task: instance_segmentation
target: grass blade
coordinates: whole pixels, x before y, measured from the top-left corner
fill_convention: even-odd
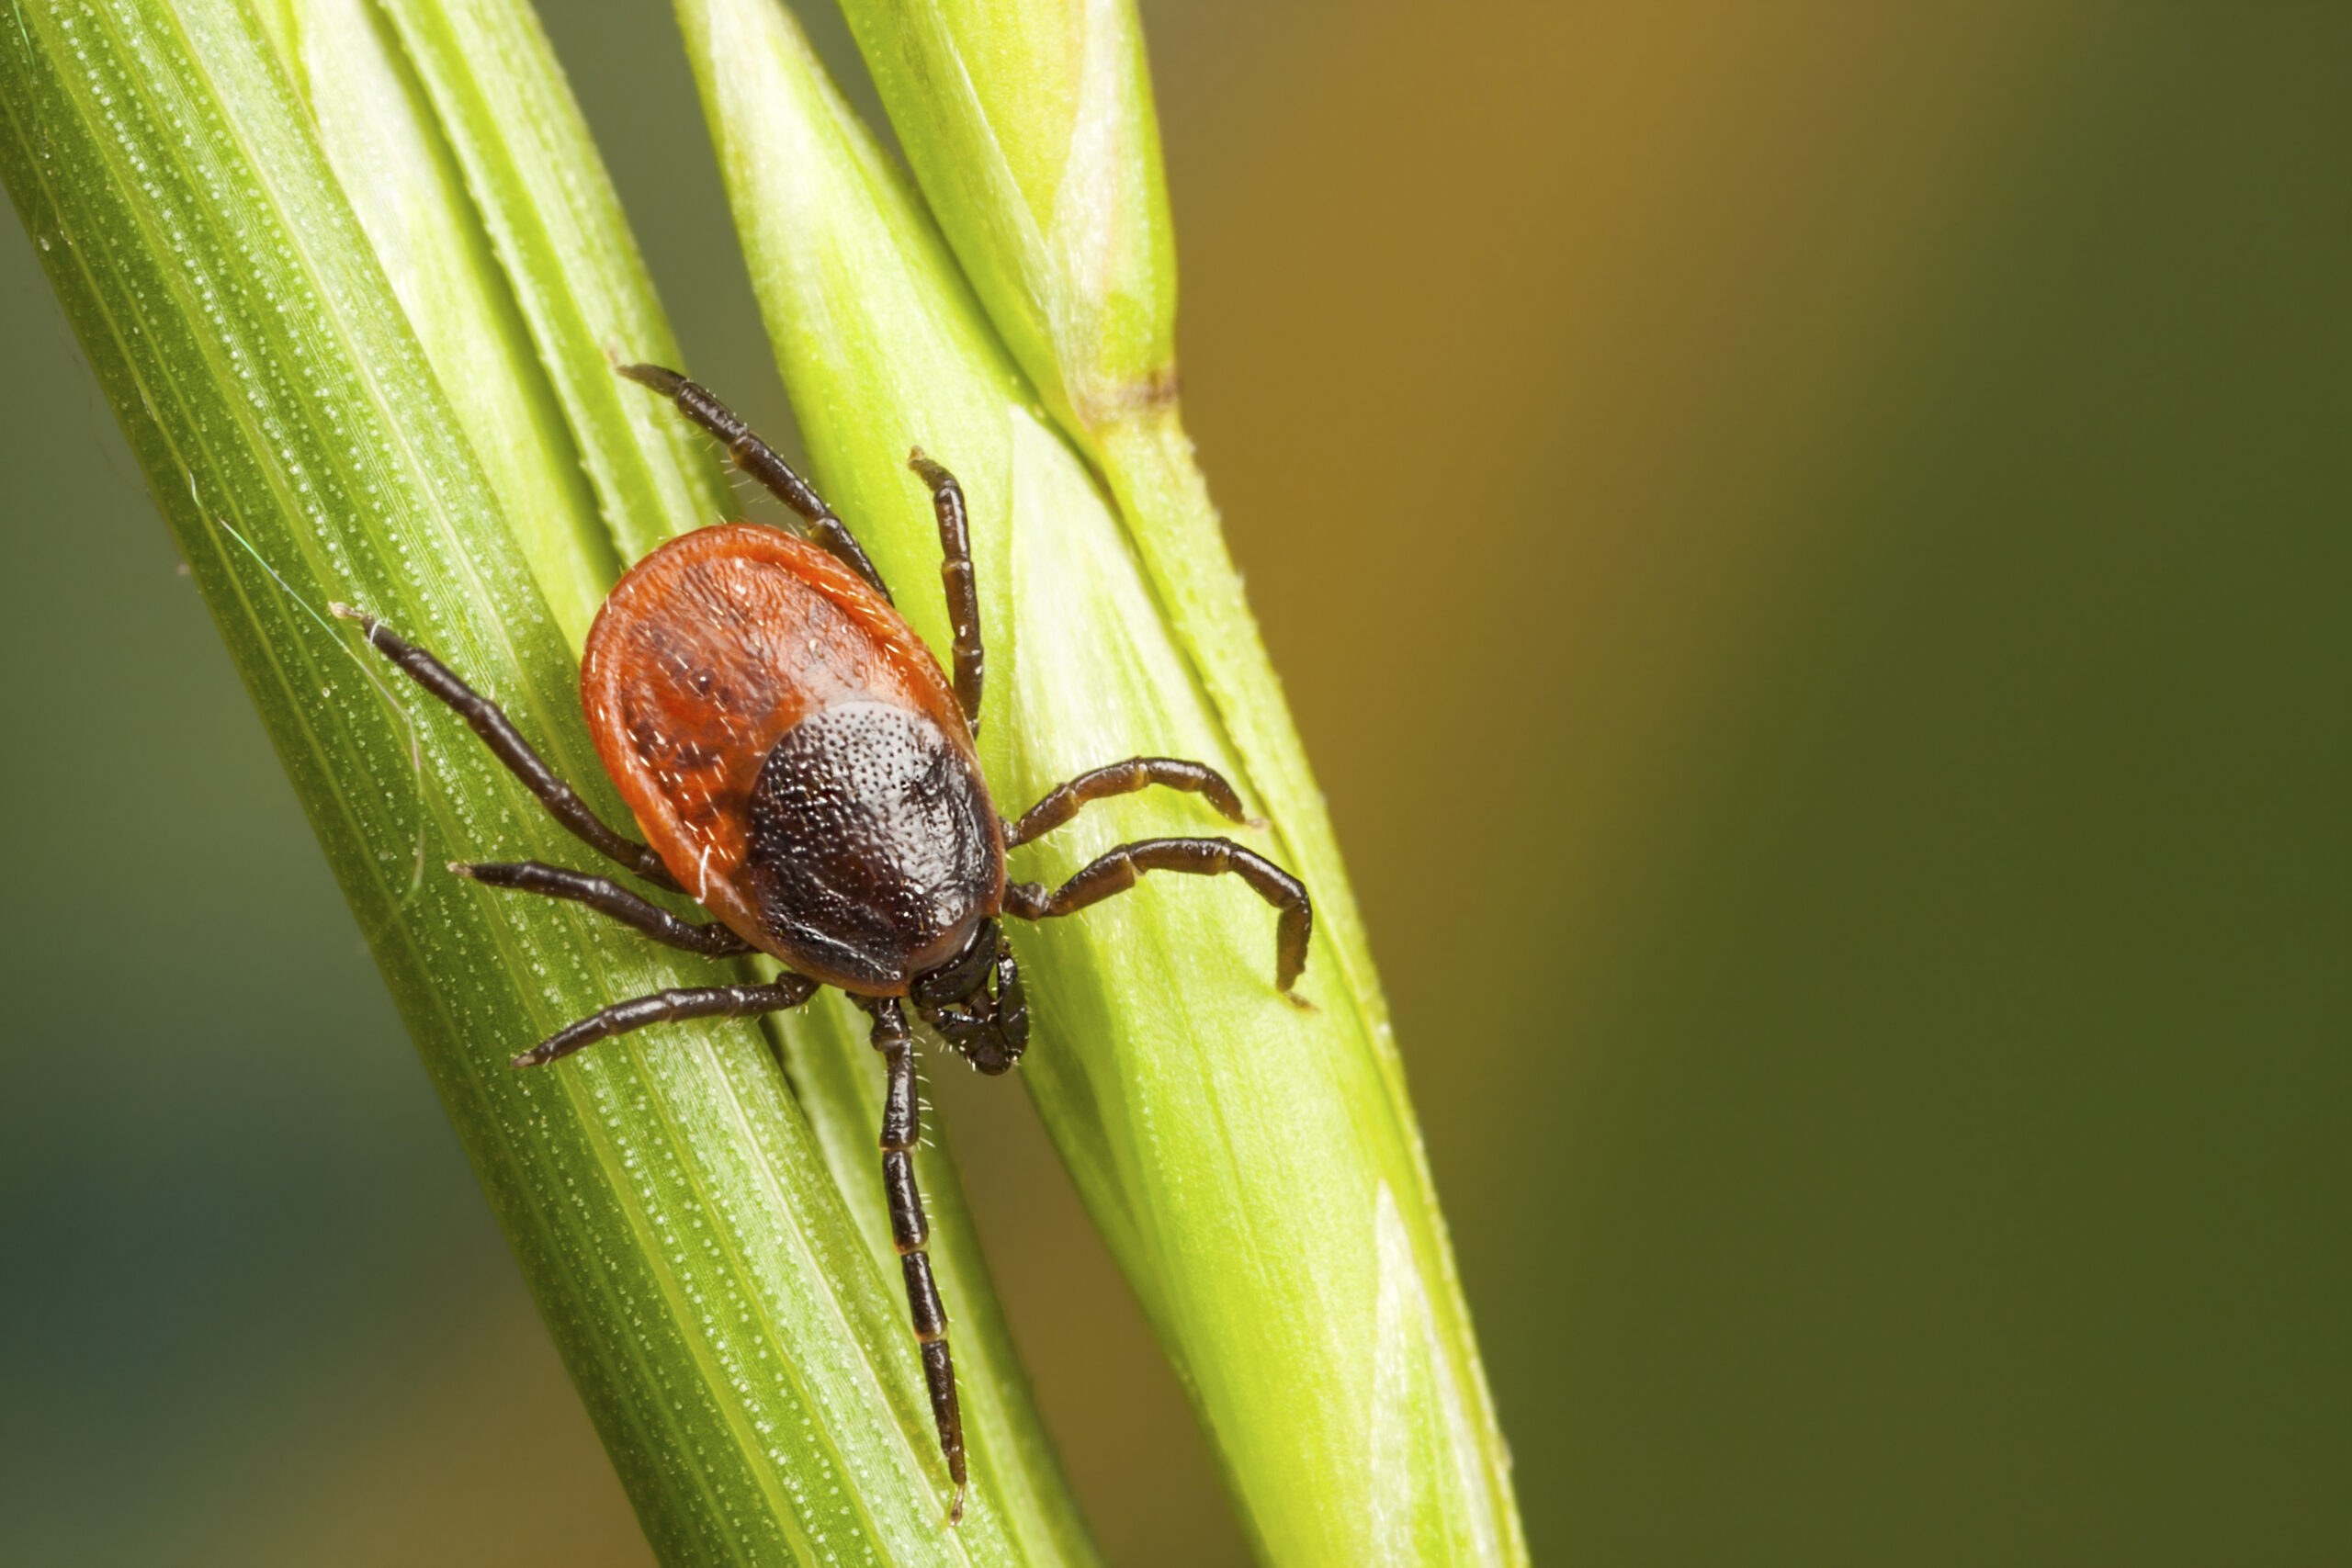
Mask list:
[[[572,431],[621,560],[629,563],[678,532],[736,514],[707,446],[663,405],[612,374],[615,359],[678,364],[678,351],[586,129],[535,15],[522,0],[378,0],[394,25],[459,164]]]
[[[1149,362],[1172,318],[1172,275],[1152,259],[1157,142],[1147,123],[1091,139],[1130,152],[1085,166],[1127,183],[1097,202],[1096,246],[1021,248],[1046,220],[1033,173],[1052,135],[996,135],[1004,116],[1032,110],[1081,141],[1091,92],[1056,77],[1057,62],[1093,56],[1091,45],[1015,61],[1050,30],[1048,8],[849,6],[864,42],[886,10],[904,48],[867,52],[947,233],[844,108],[787,16],[770,0],[680,0],[677,6],[761,305],[819,478],[935,639],[935,538],[922,492],[901,465],[915,444],[959,472],[971,501],[993,694],[981,748],[1001,806],[1013,810],[1082,769],[1138,752],[1194,756],[1229,773],[1273,827],[1233,834],[1301,870],[1317,896],[1322,927],[1306,987],[1320,1010],[1295,1013],[1272,989],[1272,914],[1238,886],[1153,883],[1080,917],[1016,932],[1039,1032],[1022,1071],[1082,1193],[1191,1393],[1261,1555],[1274,1562],[1511,1561],[1524,1558],[1498,1437],[1371,967],[1328,827],[1164,393],[1101,400],[1081,390],[1124,362]],[[1113,843],[1146,835],[1230,831],[1194,802],[1149,796],[1102,806],[1015,860],[1014,875],[1053,882]],[[985,64],[923,53],[924,40],[970,39],[974,28],[1013,34]],[[1062,295],[998,303],[1073,255],[1142,254],[1069,271]],[[1098,286],[1093,327],[1069,333],[1070,289]],[[990,79],[1005,85],[1001,103],[958,95]],[[1047,410],[1076,408],[1096,420],[1060,429]],[[1128,92],[1121,114],[1149,116],[1148,92]],[[1094,344],[1068,366],[1052,357],[1067,344]]]
[[[723,976],[562,906],[523,906],[437,871],[446,859],[582,857],[451,716],[400,686],[317,613],[332,598],[361,603],[435,648],[492,694],[608,816],[619,817],[581,730],[570,650],[469,438],[259,17],[232,0],[24,0],[0,49],[0,172],[187,558],[658,1552],[672,1563],[819,1560],[1018,1562],[1029,1559],[980,1497],[962,1531],[944,1529],[944,1483],[901,1305],[874,1259],[760,1034],[743,1026],[687,1025],[614,1041],[551,1070],[515,1073],[504,1058],[560,1024],[615,998]]]
[[[325,153],[500,504],[569,643],[580,646],[620,566],[566,418],[454,158],[389,23],[368,0],[280,0],[261,13]]]

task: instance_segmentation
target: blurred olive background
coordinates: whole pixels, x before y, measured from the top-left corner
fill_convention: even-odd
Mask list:
[[[1555,1563],[2322,1563],[2352,1560],[2352,7],[2336,5],[1193,4],[1147,6],[1183,255],[1186,407],[1366,903],[1539,1558]],[[7,554],[0,583],[9,899],[0,921],[0,1559],[29,1564],[629,1564],[648,1555],[109,415],[13,222],[1,244]],[[1179,1399],[1015,1089],[937,1079],[1024,1352],[1105,1545],[1121,1563],[1235,1562],[1241,1550]],[[697,372],[769,427],[788,427],[664,7],[649,0],[565,0],[548,15]],[[812,31],[846,64],[839,20],[810,10]]]

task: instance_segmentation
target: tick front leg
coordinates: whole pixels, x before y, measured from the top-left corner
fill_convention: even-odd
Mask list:
[[[744,955],[756,949],[723,923],[689,923],[607,879],[537,862],[519,863],[450,863],[449,871],[487,886],[581,903],[670,946],[714,958]]]
[[[1294,988],[1306,964],[1312,927],[1312,906],[1305,886],[1281,867],[1228,840],[1172,838],[1137,841],[1114,849],[1088,864],[1049,895],[1041,884],[1012,884],[1006,888],[1005,909],[1024,919],[1040,919],[1069,915],[1132,887],[1145,872],[1168,871],[1204,875],[1236,874],[1279,912],[1277,938],[1277,987],[1290,1001],[1306,1006]]]
[[[949,1523],[961,1522],[967,1483],[966,1457],[944,1312],[927,1257],[928,1226],[913,1166],[913,1151],[920,1140],[920,1114],[913,1071],[913,1040],[899,999],[852,997],[874,1019],[870,1043],[883,1055],[887,1077],[880,1141],[885,1187],[897,1250],[900,1256],[914,1333],[918,1340],[940,1443],[954,1487]]]
[[[1238,824],[1249,821],[1235,788],[1223,776],[1202,763],[1173,758],[1138,757],[1092,770],[1052,790],[1017,821],[1007,826],[1007,848],[1029,842],[1069,821],[1089,803],[1159,785],[1199,794],[1220,813]]]
[[[773,984],[670,989],[610,1006],[572,1024],[513,1060],[513,1066],[526,1067],[545,1065],[612,1036],[663,1022],[712,1017],[746,1018],[797,1008],[820,988],[818,982],[787,971]]]
[[[401,638],[372,615],[339,603],[329,605],[335,615],[359,623],[368,642],[430,694],[455,711],[564,828],[602,853],[644,879],[666,889],[679,888],[651,848],[627,838],[603,822],[522,737],[497,704],[479,694],[427,651]]]
[[[705,388],[672,369],[640,364],[618,367],[618,373],[669,398],[686,417],[724,444],[737,468],[756,480],[807,523],[820,545],[854,571],[888,603],[892,597],[869,557],[843,522],[788,463]]]

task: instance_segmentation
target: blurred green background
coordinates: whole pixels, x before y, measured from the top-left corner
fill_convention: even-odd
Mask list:
[[[1183,257],[1186,407],[1365,900],[1540,1560],[1562,1563],[2343,1563],[2352,1557],[2352,6],[1363,5],[1147,5]],[[0,592],[11,898],[0,919],[0,1557],[23,1564],[643,1564],[648,1556],[196,596],[15,225],[0,247],[8,555]],[[1177,1396],[1015,1088],[936,1079],[1024,1353],[1106,1547],[1125,1564],[1238,1562],[1241,1549]],[[770,428],[788,427],[664,7],[646,0],[565,0],[549,17],[697,373]],[[812,31],[846,65],[838,19],[811,10]]]

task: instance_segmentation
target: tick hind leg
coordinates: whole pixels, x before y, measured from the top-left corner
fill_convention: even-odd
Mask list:
[[[887,1077],[880,1140],[884,1181],[896,1247],[900,1258],[914,1333],[918,1341],[940,1444],[954,1487],[949,1523],[961,1521],[967,1482],[966,1457],[944,1312],[927,1257],[928,1226],[913,1166],[913,1151],[920,1140],[920,1112],[913,1071],[913,1040],[899,1000],[851,997],[873,1017],[870,1043],[883,1055]]]
[[[954,685],[957,699],[974,733],[978,729],[983,691],[985,657],[976,579],[971,557],[967,507],[959,483],[950,472],[916,447],[910,455],[908,465],[931,489],[943,551],[942,572],[943,587],[953,635]]]
[[[843,522],[788,463],[705,388],[673,370],[650,364],[619,366],[618,373],[671,399],[685,416],[725,445],[735,465],[802,518],[823,547],[853,570],[887,602],[892,598],[873,562]]]
[[[787,971],[772,984],[670,989],[609,1006],[573,1023],[513,1060],[516,1068],[546,1065],[607,1038],[662,1022],[707,1018],[749,1018],[797,1008],[820,989],[818,982]]]
[[[496,756],[570,832],[639,876],[666,889],[679,888],[652,849],[628,838],[605,824],[527,743],[495,703],[477,694],[429,652],[401,638],[372,615],[338,603],[329,606],[337,616],[358,622],[369,645],[405,672],[424,689],[458,714]]]
[[[1026,919],[1041,919],[1069,915],[1133,886],[1145,872],[1168,871],[1204,875],[1236,874],[1278,911],[1276,977],[1278,987],[1294,1004],[1306,1005],[1294,987],[1306,964],[1312,927],[1311,903],[1305,886],[1280,866],[1227,840],[1171,838],[1138,841],[1113,849],[1087,865],[1050,894],[1039,884],[1012,884],[1006,888],[1005,909]]]

